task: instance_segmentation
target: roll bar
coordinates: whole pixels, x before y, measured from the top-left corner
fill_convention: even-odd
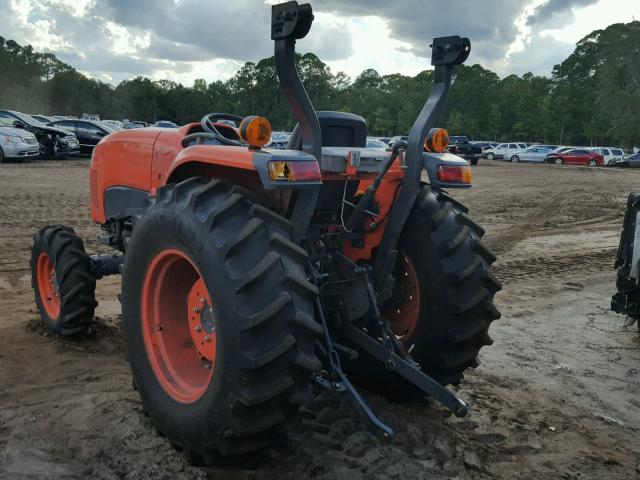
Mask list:
[[[405,156],[406,167],[401,191],[389,215],[387,224],[378,251],[374,266],[374,277],[376,288],[382,299],[389,296],[392,285],[389,281],[398,253],[397,246],[400,236],[420,189],[421,174],[423,169],[423,161],[424,141],[429,130],[434,126],[438,115],[449,91],[454,66],[462,63],[467,59],[470,52],[470,39],[457,36],[444,37],[434,38],[432,45],[432,55],[431,64],[435,66],[434,77],[431,92],[423,108],[413,124],[408,138]]]
[[[390,276],[397,256],[397,243],[420,188],[420,180],[423,167],[423,144],[429,129],[433,127],[449,90],[454,66],[463,63],[470,53],[470,39],[456,36],[434,38],[432,45],[432,56],[431,63],[435,68],[432,90],[423,108],[412,126],[407,143],[405,155],[406,168],[401,191],[389,216],[374,266],[374,277],[377,289],[384,299],[389,291],[387,280]],[[300,127],[303,151],[314,156],[318,162],[321,158],[322,136],[317,114],[298,75],[295,65],[295,42],[308,34],[314,19],[311,5],[290,1],[272,6],[271,38],[275,43],[274,49],[276,72],[283,92]],[[302,238],[314,212],[318,196],[318,188],[298,191],[295,207],[290,218],[296,227],[298,238]]]
[[[311,5],[307,4],[299,5],[295,0],[284,3],[272,6],[272,20],[271,37],[275,42],[275,56],[276,70],[282,90],[300,126],[302,134],[302,150],[312,155],[320,162],[322,142],[320,126],[315,110],[299,77],[295,65],[295,40],[304,38],[308,33],[314,19]]]
[[[320,163],[322,142],[320,126],[315,110],[299,77],[295,65],[295,43],[297,39],[305,38],[310,29],[314,18],[311,5],[307,4],[299,5],[295,0],[280,4],[272,5],[271,39],[275,41],[274,52],[277,75],[283,92],[300,127],[302,139],[302,151],[314,156],[316,160]],[[314,187],[298,191],[296,196],[295,205],[290,217],[295,229],[295,237],[298,241],[302,239],[314,213],[319,193],[319,187]]]

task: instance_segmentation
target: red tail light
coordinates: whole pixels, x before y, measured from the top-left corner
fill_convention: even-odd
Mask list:
[[[469,165],[446,165],[442,164],[437,167],[437,179],[441,182],[445,183],[472,184],[472,173]]]

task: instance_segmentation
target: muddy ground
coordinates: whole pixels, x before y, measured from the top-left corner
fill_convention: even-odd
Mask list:
[[[181,454],[155,433],[131,385],[131,376],[122,352],[117,301],[119,278],[99,282],[98,326],[92,337],[72,342],[48,337],[38,324],[27,266],[32,232],[49,223],[73,224],[94,251],[98,229],[88,221],[88,160],[5,164],[0,167],[0,478],[105,478],[109,479],[176,478],[210,478],[243,479],[274,478],[355,479],[450,478],[464,479],[499,478],[623,479],[640,477],[640,340],[635,326],[624,330],[623,319],[608,310],[614,287],[614,257],[628,191],[640,189],[640,171],[512,164],[485,162],[475,169],[475,189],[454,195],[470,207],[472,216],[486,227],[488,242],[500,256],[494,270],[505,286],[495,299],[504,316],[490,328],[495,344],[481,351],[481,366],[468,374],[459,391],[471,406],[470,415],[458,420],[435,405],[402,406],[367,393],[373,409],[399,432],[391,443],[381,443],[354,421],[347,406],[329,396],[321,394],[299,419],[290,421],[281,443],[258,465],[240,469],[198,469],[187,465]]]

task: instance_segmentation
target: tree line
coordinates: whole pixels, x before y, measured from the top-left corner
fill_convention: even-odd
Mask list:
[[[553,69],[549,77],[530,74],[510,75],[501,79],[497,74],[479,65],[457,67],[453,85],[438,123],[453,134],[466,135],[473,139],[504,140],[584,145],[615,145],[629,147],[640,144],[640,21],[624,24],[614,24],[603,30],[596,30],[578,42],[573,53]],[[198,120],[207,112],[231,112],[239,115],[258,114],[269,118],[275,130],[292,130],[294,122],[286,100],[279,90],[273,56],[255,63],[247,61],[230,80],[208,82],[198,78],[190,88],[169,80],[154,81],[140,76],[114,86],[83,75],[51,54],[35,52],[31,46],[23,46],[0,37],[0,107],[31,113],[78,115],[84,112],[98,113],[104,118],[141,120],[149,122],[164,119],[182,124]],[[352,80],[342,72],[335,73],[313,53],[297,56],[298,71],[316,109],[348,111],[362,115],[368,123],[370,134],[388,136],[407,133],[427,97],[433,77],[431,69],[412,76],[397,73],[381,76],[375,69],[368,69]]]

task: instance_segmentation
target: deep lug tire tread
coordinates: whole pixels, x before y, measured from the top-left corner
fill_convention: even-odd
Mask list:
[[[489,270],[496,257],[490,249],[482,240],[484,229],[468,216],[466,208],[443,192],[424,184],[400,240],[400,248],[410,256],[415,268],[423,272],[423,283],[427,287],[420,290],[425,297],[418,327],[407,345],[415,344],[413,355],[425,372],[444,384],[458,384],[467,368],[473,368],[479,364],[477,357],[481,348],[492,343],[488,330],[491,322],[501,317],[493,302],[495,293],[501,289],[500,283]]]
[[[62,336],[75,336],[86,332],[91,326],[93,322],[94,312],[98,304],[95,299],[95,291],[96,281],[92,271],[90,258],[85,252],[83,241],[77,236],[72,228],[59,225],[43,227],[33,238],[32,254],[30,261],[32,276],[32,284],[35,294],[35,301],[39,311],[43,325],[52,333]],[[59,285],[61,303],[60,316],[56,319],[49,318],[42,305],[38,288],[36,271],[38,259],[41,253],[47,253],[50,257],[55,269]]]
[[[171,401],[146,396],[149,390],[144,385],[149,379],[136,379],[145,406],[156,429],[185,452],[188,459],[207,464],[235,463],[268,447],[276,430],[281,426],[292,407],[309,402],[312,398],[310,374],[322,367],[315,354],[315,343],[321,331],[313,316],[313,302],[318,289],[307,280],[305,269],[308,254],[291,240],[292,223],[261,205],[253,203],[245,191],[218,180],[189,179],[179,183],[158,189],[155,201],[139,221],[134,230],[128,253],[133,254],[146,247],[136,241],[136,231],[163,222],[170,224],[169,229],[179,232],[186,245],[201,245],[190,237],[203,236],[211,247],[207,252],[216,259],[216,275],[225,279],[226,292],[210,292],[214,298],[219,293],[235,310],[235,318],[221,318],[221,322],[234,320],[235,326],[223,337],[222,329],[218,329],[219,341],[229,341],[233,344],[225,352],[226,359],[213,376],[221,374],[223,388],[216,393],[208,410],[215,411],[215,421],[201,417],[198,422],[210,423],[209,428],[202,430],[199,439],[187,433],[165,416],[172,416]],[[137,321],[128,314],[127,302],[133,292],[127,285],[127,271],[131,266],[126,258],[123,275],[123,323],[129,357],[133,356],[130,330]],[[188,231],[187,225],[196,225],[199,232]]]

